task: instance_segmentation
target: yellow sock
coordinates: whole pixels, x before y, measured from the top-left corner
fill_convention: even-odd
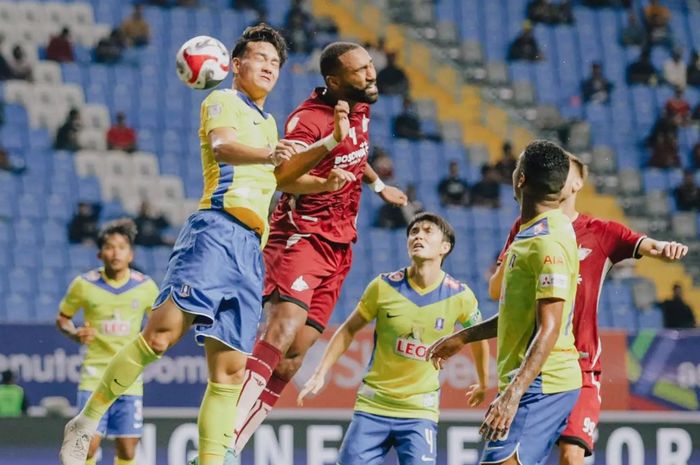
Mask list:
[[[132,342],[127,345],[113,358],[105,371],[97,388],[92,394],[81,412],[84,416],[93,420],[99,420],[106,412],[114,401],[126,391],[136,380],[146,366],[159,358],[148,345],[140,333]]]
[[[120,459],[119,457],[115,456],[114,461],[114,465],[135,465],[136,463],[135,458],[130,460],[124,459]]]
[[[220,384],[209,381],[201,405],[198,419],[199,441],[199,465],[222,465],[227,448],[232,447],[233,441],[233,432],[237,407],[236,407],[241,388],[241,385]]]
[[[86,459],[85,465],[97,465],[96,456],[94,456],[91,458]]]

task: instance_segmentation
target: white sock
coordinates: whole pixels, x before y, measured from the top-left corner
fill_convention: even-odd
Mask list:
[[[258,399],[247,416],[243,417],[245,420],[239,429],[236,430],[236,436],[233,449],[236,455],[239,456],[246,445],[257,429],[267,417],[271,411],[273,407],[265,403]]]

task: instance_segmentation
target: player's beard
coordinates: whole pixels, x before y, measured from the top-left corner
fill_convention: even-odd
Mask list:
[[[359,88],[354,86],[348,85],[345,90],[345,99],[355,102],[371,104],[375,103],[378,99],[378,93],[368,93],[369,87]]]

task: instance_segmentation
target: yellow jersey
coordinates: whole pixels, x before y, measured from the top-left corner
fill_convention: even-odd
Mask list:
[[[209,209],[224,210],[255,231],[261,236],[261,245],[265,244],[269,229],[267,218],[269,206],[276,187],[273,164],[254,164],[234,166],[216,161],[208,140],[208,133],[214,129],[226,127],[236,130],[236,141],[254,148],[274,148],[278,140],[277,124],[271,114],[263,112],[245,93],[229,89],[212,91],[201,104],[199,134],[204,185],[203,194],[199,204],[199,209]]]
[[[469,288],[443,272],[439,280],[427,288],[420,288],[408,276],[405,270],[380,275],[368,285],[357,307],[359,314],[368,321],[376,320],[374,335],[375,344],[367,373],[358,392],[355,410],[389,417],[426,419],[438,422],[439,413],[439,372],[425,359],[427,348],[438,339],[453,332],[456,322],[466,327],[481,321],[477,300]]]
[[[73,317],[81,308],[84,313],[84,321],[98,332],[94,341],[85,346],[79,389],[93,391],[97,388],[103,373],[112,358],[125,345],[132,341],[141,330],[143,318],[150,309],[158,294],[158,288],[152,279],[132,269],[125,280],[115,281],[108,278],[100,267],[79,276],[73,280],[60,304],[60,313],[67,317]],[[143,384],[141,377],[123,394],[128,395],[142,395]]]
[[[558,338],[552,351],[542,367],[542,392],[546,394],[561,392],[580,388],[582,379],[572,330],[573,312],[579,269],[578,251],[574,229],[568,217],[557,208],[541,214],[521,226],[503,262],[505,267],[500,300],[497,343],[497,362],[500,391],[508,385],[519,369],[537,328],[537,300],[555,297],[564,300],[564,309]]]

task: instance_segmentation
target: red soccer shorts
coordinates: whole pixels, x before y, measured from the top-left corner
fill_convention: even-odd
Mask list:
[[[600,387],[600,372],[583,372],[583,382],[579,397],[568,418],[567,425],[558,440],[581,446],[585,451],[585,455],[588,456],[592,455],[594,447],[594,435],[598,424],[601,406]]]
[[[270,234],[269,240],[264,250],[264,257],[266,272],[263,298],[266,302],[277,289],[281,300],[292,302],[307,310],[307,324],[322,332],[327,325],[340,293],[342,285],[350,269],[352,261],[352,252],[350,244],[338,244],[327,241],[314,234],[278,234]]]

